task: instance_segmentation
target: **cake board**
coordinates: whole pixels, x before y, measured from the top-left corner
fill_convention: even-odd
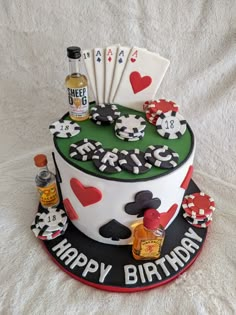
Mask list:
[[[174,280],[189,268],[197,258],[200,253],[206,238],[207,232],[207,228],[197,228],[189,224],[183,217],[183,209],[181,208],[173,223],[167,229],[164,244],[159,259],[141,261],[135,260],[132,256],[132,245],[112,245],[100,243],[93,240],[82,233],[70,222],[65,234],[53,240],[47,241],[43,241],[47,252],[55,263],[65,272],[75,279],[87,285],[103,290],[117,292],[133,292],[151,289],[168,283]],[[187,190],[186,195],[198,192],[200,191],[196,184],[191,180]]]

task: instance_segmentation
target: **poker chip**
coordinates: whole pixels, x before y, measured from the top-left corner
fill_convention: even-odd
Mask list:
[[[175,102],[168,100],[164,99],[160,99],[158,100],[147,102],[145,102],[143,107],[144,107],[145,112],[147,110],[151,113],[156,115],[160,115],[161,113],[165,113],[171,111],[178,112],[179,108],[179,107]]]
[[[151,114],[149,111],[146,111],[146,117],[147,121],[153,125],[157,126],[156,125],[156,121],[157,123],[158,116],[156,115]]]
[[[44,232],[52,232],[56,231],[61,230],[63,229],[67,221],[67,216],[65,211],[61,209],[55,208],[48,208],[48,209],[40,215],[37,222],[37,226]]]
[[[115,130],[120,129],[118,130],[124,132],[129,133],[138,133],[144,131],[144,130],[146,127],[146,123],[145,119],[138,115],[136,115],[127,114],[120,116],[117,120],[116,119]]]
[[[97,150],[96,150],[92,158],[94,164],[101,172],[110,173],[114,173],[119,172],[122,170],[121,169],[118,162],[119,160],[119,153],[118,149],[115,148],[111,150],[109,149],[105,149],[101,148]]]
[[[78,124],[78,123],[68,120],[59,120],[50,125],[49,128],[50,132],[55,136],[61,138],[69,138],[74,136],[80,133],[81,129],[81,128]]]
[[[183,207],[186,213],[187,213],[194,217],[205,216],[213,215],[212,214],[214,210],[215,212],[215,203],[213,199],[208,195],[202,192],[198,193],[195,193],[188,196],[185,196],[185,202],[183,203]]]
[[[115,133],[122,137],[129,138],[144,136],[145,132],[146,131],[143,131],[135,133],[129,133],[115,128]]]
[[[161,113],[157,120],[156,124],[157,132],[163,137],[169,139],[177,139],[183,136],[186,130],[187,126],[186,120],[178,113],[174,111],[170,111],[165,113]]]
[[[145,159],[153,165],[162,168],[167,169],[176,167],[178,163],[179,157],[178,153],[177,153],[165,145],[156,145],[154,146],[152,145],[148,147],[148,148],[145,152]]]
[[[201,219],[194,217],[189,216],[187,213],[183,213],[183,217],[191,224],[202,224],[207,222],[211,220],[212,220],[212,216],[206,217],[205,217]]]
[[[102,145],[100,142],[93,140],[85,138],[85,139],[79,141],[75,143],[70,145],[69,153],[70,157],[71,157],[77,160],[83,161],[87,161],[92,160],[92,156],[93,156],[95,151],[103,146]]]
[[[208,222],[200,224],[191,224],[195,227],[200,228],[206,228],[211,224],[212,220],[211,218]]]
[[[135,150],[131,150],[125,151],[127,150],[122,150],[120,153],[119,164],[121,168],[129,172],[136,174],[140,174],[145,173],[151,169],[152,165],[146,161],[144,152],[143,152],[138,149],[133,149]]]
[[[144,136],[135,137],[131,138],[127,138],[123,137],[118,134],[115,135],[121,140],[130,142],[128,141],[138,141],[144,138],[142,137]]]
[[[39,212],[37,213],[33,222],[31,226],[31,230],[32,230],[36,237],[42,240],[51,240],[65,233],[66,230],[68,225],[67,221],[67,217],[65,211],[61,209],[51,208],[49,208],[43,212]],[[48,220],[53,220],[50,222],[46,221]],[[52,215],[51,217],[49,214],[50,212]],[[57,212],[56,214],[54,213]]]
[[[96,121],[95,122],[99,121],[101,124],[109,122],[112,123],[120,116],[120,112],[118,110],[117,106],[113,104],[101,104],[91,108],[90,112],[92,120]]]

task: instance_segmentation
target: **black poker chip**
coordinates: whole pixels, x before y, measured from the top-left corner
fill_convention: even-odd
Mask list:
[[[120,116],[120,112],[118,110],[117,106],[113,104],[101,104],[91,108],[90,112],[92,120],[96,121],[100,121],[101,123],[110,122],[112,123],[115,120]]]
[[[187,221],[188,222],[191,224],[201,225],[202,224],[207,223],[207,222],[212,220],[212,216],[210,216],[200,220],[200,219],[195,218],[191,217],[186,213],[184,213],[183,216]]]
[[[178,153],[177,153],[165,145],[156,145],[154,146],[152,145],[148,147],[148,148],[145,152],[145,159],[150,162],[154,166],[166,169],[168,169],[176,167],[178,163],[179,157]]]
[[[75,143],[70,145],[69,153],[70,157],[71,157],[77,160],[83,161],[87,161],[92,160],[92,156],[93,156],[95,151],[102,147],[102,145],[100,142],[90,139],[85,138],[85,139],[79,141]]]
[[[118,149],[115,148],[110,150],[111,149],[105,149],[101,148],[97,150],[96,150],[92,158],[94,164],[99,170],[99,171],[107,173],[116,173],[121,171],[121,169],[118,162],[119,162],[119,153]]]
[[[147,172],[151,169],[152,165],[146,161],[145,157],[145,153],[141,151],[138,149],[133,149],[135,150],[131,150],[125,151],[127,150],[122,150],[120,153],[119,166],[120,164],[121,168],[131,173],[138,174],[146,173]]]

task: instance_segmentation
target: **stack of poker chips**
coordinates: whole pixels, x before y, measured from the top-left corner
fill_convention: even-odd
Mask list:
[[[146,123],[145,119],[138,115],[136,115],[126,114],[121,116],[116,120],[115,127],[115,135],[120,139],[124,141],[136,141],[140,140],[144,137],[145,133]]]
[[[47,208],[49,209],[44,209],[43,213],[42,211],[37,213],[33,222],[31,226],[31,230],[32,230],[36,237],[42,240],[51,240],[56,238],[64,234],[67,228],[68,224],[68,219],[65,211],[61,209],[55,208]]]
[[[91,120],[98,125],[103,125],[103,126],[112,124],[120,115],[120,113],[118,110],[117,106],[113,104],[101,104],[91,108],[90,111]]]
[[[147,101],[143,104],[143,108],[145,112],[147,121],[152,124],[156,126],[157,120],[162,113],[165,113],[171,111],[178,112],[179,108],[177,104],[171,101],[163,99],[158,99],[160,100]]]
[[[183,200],[182,207],[184,209],[184,213],[183,216],[188,222],[189,223],[195,227],[200,228],[207,228],[210,224],[212,221],[212,217],[213,213],[215,210],[215,204],[214,199],[202,192],[185,196]]]
[[[168,139],[177,139],[183,136],[185,132],[187,127],[187,123],[183,116],[178,113],[179,107],[174,102],[163,99],[155,101],[148,101],[144,103],[143,107],[145,111],[147,121],[152,124],[156,126],[157,133],[162,137]]]

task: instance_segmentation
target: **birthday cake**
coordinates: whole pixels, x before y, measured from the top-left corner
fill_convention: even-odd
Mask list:
[[[109,290],[121,291],[122,287],[131,288],[156,286],[153,274],[159,275],[157,281],[167,278],[171,279],[188,263],[195,259],[200,245],[193,244],[191,238],[201,243],[205,238],[206,232],[195,233],[193,229],[188,229],[189,225],[203,227],[212,219],[195,212],[188,211],[192,203],[185,202],[186,213],[179,215],[186,191],[193,193],[200,190],[191,182],[195,149],[195,137],[189,125],[182,115],[179,105],[172,101],[162,98],[154,101],[155,95],[169,65],[169,61],[159,55],[136,47],[131,48],[113,45],[104,49],[98,48],[83,51],[83,58],[90,84],[88,91],[93,93],[95,101],[88,104],[87,99],[88,95],[85,87],[79,93],[73,86],[68,88],[70,103],[75,111],[87,105],[89,114],[84,114],[85,119],[72,119],[70,112],[49,126],[53,139],[54,146],[53,153],[58,187],[60,191],[61,203],[70,221],[68,231],[59,234],[52,240],[46,246],[56,260],[75,276],[95,286],[104,282],[93,278],[98,268],[98,263],[93,259],[88,260],[87,256],[79,253],[77,246],[90,254],[90,247],[94,246],[93,254],[99,260],[108,259],[107,252],[111,253],[112,259],[117,260],[116,272],[111,279],[107,278]],[[162,275],[153,269],[161,259],[155,261],[156,265],[148,263],[146,274],[150,281],[144,279],[142,265],[136,266],[129,249],[133,242],[134,229],[141,224],[148,208],[158,212],[160,226],[169,233],[163,251],[166,258],[162,259]],[[191,239],[183,247],[177,246],[178,253],[171,252],[173,257],[166,255],[176,242],[180,243],[185,234]],[[173,268],[172,275],[163,264],[166,259]],[[140,280],[132,280],[134,270],[139,270]],[[80,271],[72,272],[75,266],[86,266],[84,272]],[[129,261],[135,265],[124,266],[124,261]],[[126,270],[125,280],[120,280],[124,275],[119,270]],[[108,269],[112,270],[112,264],[107,263]],[[69,269],[68,265],[74,258],[74,262]],[[65,233],[65,238],[60,241],[60,237]],[[106,265],[102,261],[101,270]],[[86,275],[90,272],[91,279]],[[83,258],[80,262],[81,254]]]

